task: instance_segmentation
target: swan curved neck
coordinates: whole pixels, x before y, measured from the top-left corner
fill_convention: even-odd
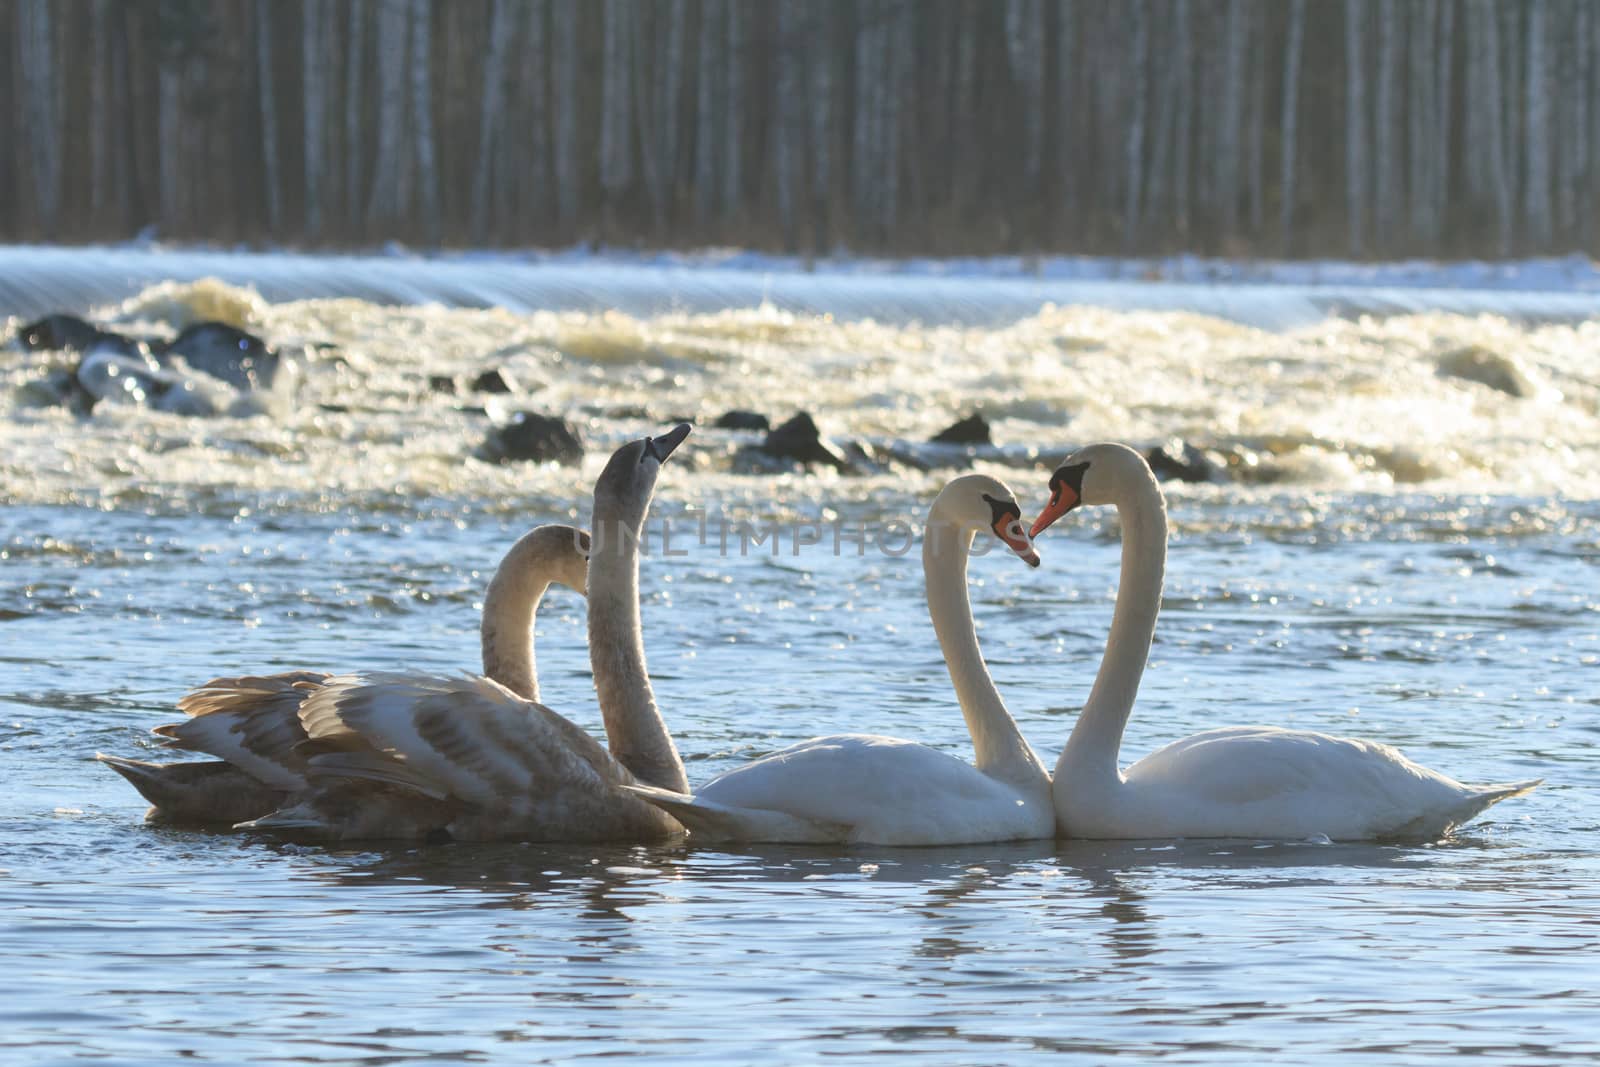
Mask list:
[[[1161,601],[1168,530],[1164,500],[1154,479],[1147,471],[1131,479],[1116,505],[1122,529],[1122,552],[1118,593],[1104,656],[1087,701],[1057,765],[1055,778],[1076,783],[1120,783],[1118,756],[1122,737],[1135,701],[1153,637]]]
[[[1034,785],[1047,780],[1042,763],[1027,743],[1003,701],[983,660],[972,616],[967,583],[967,560],[974,533],[942,518],[937,512],[931,513],[924,531],[923,560],[929,614],[974,746],[976,768],[991,777],[1016,784]]]
[[[610,750],[620,763],[644,783],[683,793],[690,791],[683,764],[658,709],[649,679],[642,640],[638,579],[639,532],[636,527],[613,516],[603,515],[597,506],[588,580],[588,632],[592,671]]]
[[[539,604],[555,578],[555,563],[550,557],[543,539],[530,534],[520,539],[504,557],[489,585],[485,596],[480,631],[483,673],[525,699],[539,701],[534,644],[534,621]]]

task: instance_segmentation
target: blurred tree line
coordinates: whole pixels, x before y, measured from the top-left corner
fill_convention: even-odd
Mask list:
[[[0,113],[0,238],[119,240],[153,225],[163,238],[335,246],[397,240],[424,245],[735,244],[785,250],[952,254],[1027,252],[1495,256],[1592,248],[1600,216],[1600,4],[1589,0],[280,0],[0,0],[0,50],[9,102]]]

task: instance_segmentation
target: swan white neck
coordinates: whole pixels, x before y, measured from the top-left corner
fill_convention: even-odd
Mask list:
[[[1056,779],[1091,788],[1112,786],[1121,782],[1118,754],[1125,727],[1133,707],[1155,629],[1161,598],[1168,527],[1163,496],[1146,468],[1124,479],[1116,503],[1122,530],[1122,549],[1119,588],[1105,654],[1086,704],[1055,769]]]
[[[555,534],[555,539],[567,538],[567,545],[553,544],[543,529],[524,535],[504,557],[486,591],[480,630],[483,673],[518,695],[536,702],[540,699],[534,649],[534,620],[540,602],[559,571],[554,551],[575,551],[570,542],[575,533]]]
[[[976,768],[997,780],[1030,786],[1047,780],[1042,764],[1021,733],[1003,701],[983,660],[972,617],[967,582],[967,560],[974,533],[944,518],[936,507],[924,529],[923,560],[929,613],[974,747]]]
[[[618,519],[603,515],[597,505],[588,582],[588,633],[594,680],[610,749],[619,762],[644,783],[686,794],[689,790],[683,764],[658,709],[648,675],[642,639],[638,581],[639,537],[637,529]]]

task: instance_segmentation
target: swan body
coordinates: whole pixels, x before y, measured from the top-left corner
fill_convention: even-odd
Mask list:
[[[331,678],[307,697],[299,713],[310,739],[299,746],[309,785],[278,810],[243,824],[246,828],[287,832],[329,840],[396,839],[473,841],[520,840],[604,841],[665,839],[680,831],[669,816],[618,790],[638,780],[596,740],[559,714],[481,675],[440,678],[417,673],[374,673]]]
[[[975,748],[976,765],[911,741],[868,734],[833,735],[805,741],[719,776],[695,793],[652,787],[626,787],[628,791],[672,813],[698,841],[853,843],[906,846],[955,844],[1048,838],[1055,832],[1048,775],[1001,701],[979,651],[966,588],[966,561],[973,538],[980,529],[997,535],[1033,566],[1039,562],[1020,526],[1020,512],[1010,491],[993,479],[973,474],[952,481],[933,504],[925,532],[923,557],[930,611]]]
[[[647,787],[631,790],[670,811],[698,839],[804,843],[866,843],[882,845],[916,845],[988,842],[1047,837],[1053,833],[1047,800],[980,772],[958,757],[914,742],[878,735],[845,733],[801,742],[724,774],[690,798]]]
[[[1121,580],[1106,652],[1088,699],[1055,769],[1053,795],[1060,833],[1066,837],[1127,839],[1172,837],[1353,840],[1438,838],[1498,801],[1530,791],[1539,781],[1468,786],[1420,765],[1388,745],[1313,732],[1260,726],[1217,728],[1171,743],[1119,772],[1118,751],[1146,661],[1160,605],[1167,535],[1164,499],[1146,461],[1123,445],[1099,444],[1070,455],[1051,477],[1052,498],[1032,528],[1034,536],[1080,503],[1115,505],[1123,528]]]
[[[216,678],[191,691],[176,705],[189,719],[153,729],[165,747],[202,752],[217,758],[213,761],[162,763],[97,754],[97,759],[122,775],[152,804],[146,820],[163,823],[232,825],[262,816],[281,806],[289,795],[308,787],[305,758],[295,747],[308,739],[298,716],[302,702],[331,676],[323,671],[291,671],[268,675]],[[505,554],[486,591],[481,626],[483,672],[519,695],[537,701],[539,693],[533,642],[533,618],[550,585],[559,584],[586,593],[589,534],[569,525],[547,524],[527,532]]]
[[[433,840],[654,841],[682,833],[672,816],[624,790],[637,784],[680,789],[686,785],[681,761],[656,707],[646,671],[638,616],[638,565],[640,536],[660,465],[690,431],[685,424],[663,438],[634,441],[617,450],[597,481],[588,576],[591,658],[611,752],[552,709],[485,677],[439,678],[419,673],[378,673],[330,678],[311,691],[297,712],[308,739],[294,747],[309,785],[279,810],[241,825],[333,840],[377,838]]]

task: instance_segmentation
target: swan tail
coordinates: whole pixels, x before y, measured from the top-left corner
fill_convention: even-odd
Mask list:
[[[332,837],[334,829],[320,813],[304,805],[295,805],[235,824],[233,829],[264,831],[315,837]]]
[[[696,838],[702,841],[784,843],[842,843],[849,839],[850,827],[844,824],[808,818],[774,810],[732,807],[690,795],[650,786],[632,784],[619,786],[623,790],[640,798],[673,816]]]
[[[163,764],[96,753],[96,759],[121,775],[152,805],[146,821],[165,823],[230,825],[271,812],[284,801],[286,794],[263,783],[225,761],[189,761]]]
[[[1512,783],[1492,784],[1478,787],[1451,816],[1446,832],[1467,822],[1500,801],[1529,793],[1543,783],[1543,778]]]
[[[1489,792],[1485,795],[1485,799],[1491,804],[1505,799],[1528,794],[1544,782],[1544,778],[1537,778],[1514,783],[1493,785],[1485,787]]]

